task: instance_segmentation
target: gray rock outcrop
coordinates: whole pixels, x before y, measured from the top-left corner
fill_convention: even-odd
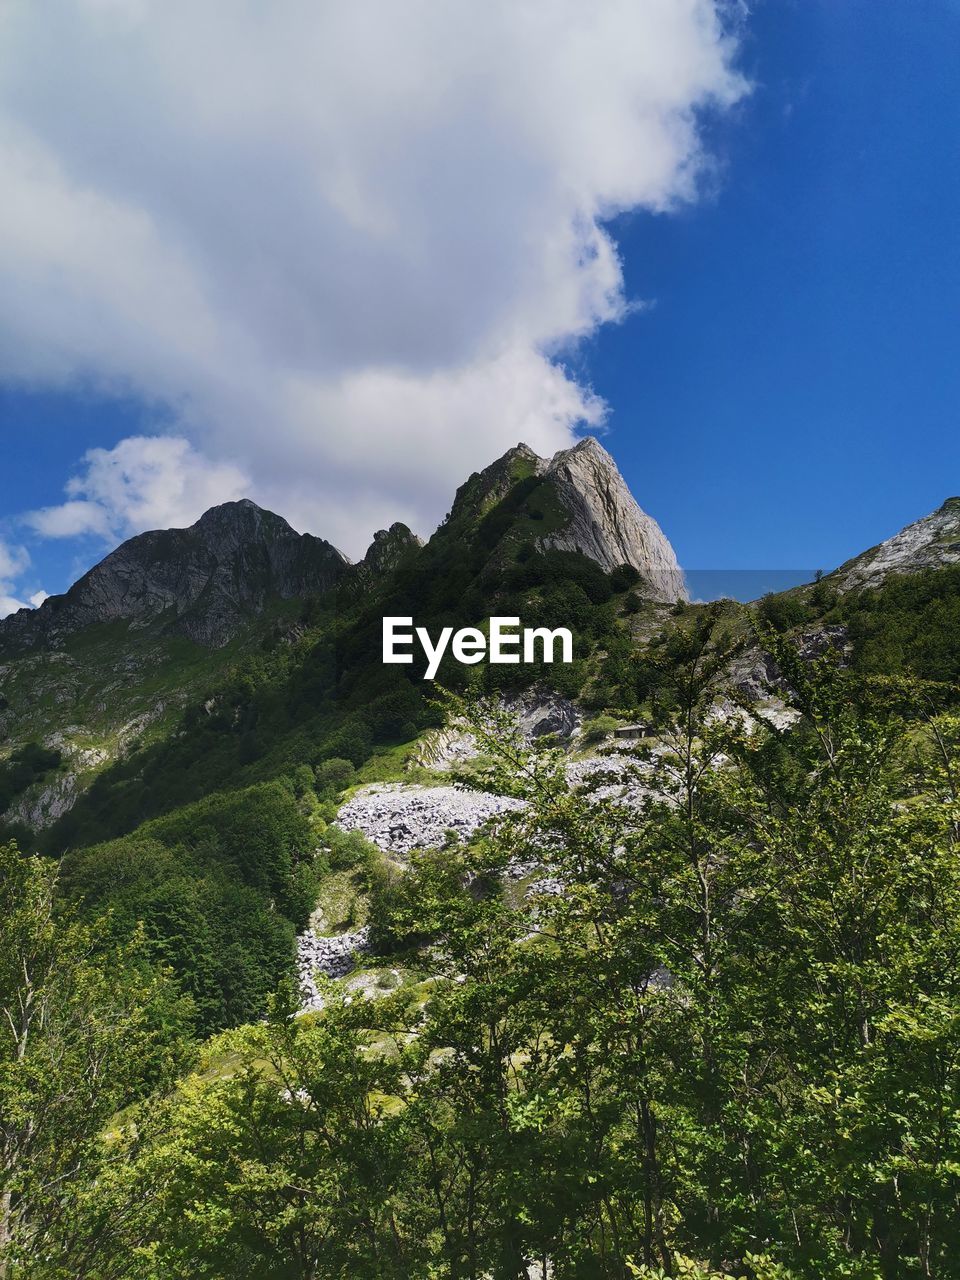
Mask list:
[[[395,522],[389,529],[379,530],[373,534],[373,540],[363,559],[356,568],[364,572],[364,576],[378,577],[390,572],[412,553],[423,546],[423,540],[415,534],[403,523]]]
[[[889,574],[908,573],[960,563],[960,497],[951,497],[935,512],[907,526],[892,537],[845,563],[825,580],[843,590],[848,590],[879,585]]]
[[[12,651],[41,644],[53,646],[91,624],[124,621],[135,627],[166,619],[170,630],[213,648],[225,644],[249,616],[261,611],[268,600],[318,595],[334,586],[350,562],[334,547],[322,539],[297,533],[285,520],[247,500],[214,506],[189,528],[146,532],[125,542],[75,583],[65,595],[50,597],[36,610],[21,610],[0,622],[0,651]]]
[[[304,1010],[318,1009],[322,1006],[316,982],[317,975],[340,979],[350,972],[354,966],[357,955],[366,950],[369,944],[369,932],[366,927],[352,932],[330,936],[319,935],[309,928],[297,937],[297,968]]]
[[[543,686],[535,686],[516,697],[506,701],[506,708],[516,715],[525,740],[532,741],[550,734],[562,741],[570,740],[578,730],[582,719],[572,701]]]
[[[540,542],[544,547],[580,552],[608,571],[626,563],[639,572],[647,594],[654,599],[667,602],[688,598],[685,580],[672,547],[657,523],[638,506],[609,453],[592,437],[587,437],[571,448],[555,455],[544,469],[570,519],[565,527],[544,537]]]
[[[508,496],[517,484],[537,479],[553,494],[552,511],[560,524],[537,538],[539,548],[579,552],[609,571],[626,564],[636,569],[642,581],[639,589],[652,600],[670,603],[688,596],[685,580],[673,549],[657,523],[638,506],[611,456],[594,437],[585,437],[572,447],[545,459],[524,443],[519,443],[482,471],[474,474],[458,489],[450,514],[438,534],[483,518]]]

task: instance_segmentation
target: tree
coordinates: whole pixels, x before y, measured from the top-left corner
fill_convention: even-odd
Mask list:
[[[165,1087],[184,1063],[187,1049],[185,1030],[188,1012],[165,974],[147,965],[141,937],[124,946],[106,945],[104,929],[80,923],[69,911],[58,915],[54,909],[55,868],[8,845],[0,848],[0,1248],[0,1276],[98,1277],[111,1274],[99,1266],[110,1252],[110,1224],[97,1219],[90,1196],[97,1174],[111,1163],[109,1124],[148,1090]]]
[[[128,1252],[138,1251],[132,1274],[137,1277],[202,1275],[260,1280],[323,1280],[354,1276],[400,1280],[428,1274],[421,1267],[424,1238],[406,1230],[395,1202],[405,1156],[396,1104],[400,1075],[396,1060],[372,1049],[371,1025],[388,1025],[397,1012],[385,1000],[372,1012],[331,992],[322,1018],[298,1018],[292,989],[279,994],[267,1022],[226,1034],[210,1044],[200,1073],[187,1079],[165,1103],[126,1173],[129,1189],[141,1208],[128,1227]]]

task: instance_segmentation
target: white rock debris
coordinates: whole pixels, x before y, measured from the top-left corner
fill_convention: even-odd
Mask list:
[[[489,820],[499,814],[525,807],[521,800],[457,786],[416,786],[394,783],[369,786],[357,792],[339,811],[336,823],[345,830],[357,830],[385,852],[405,858],[414,850],[443,846],[450,831],[461,842],[466,842]]]
[[[349,973],[354,966],[356,956],[369,947],[369,930],[365,927],[355,931],[332,936],[322,936],[309,929],[297,937],[297,969],[303,1000],[302,1011],[316,1010],[322,1007],[316,981],[317,974],[339,979]]]
[[[570,762],[566,767],[567,780],[571,786],[586,788],[591,796],[600,799],[615,799],[629,805],[638,805],[652,792],[640,782],[643,774],[649,771],[650,765],[638,758],[623,753],[613,752],[608,754]]]

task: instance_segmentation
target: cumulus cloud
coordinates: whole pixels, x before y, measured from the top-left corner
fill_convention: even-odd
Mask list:
[[[162,527],[184,527],[194,522],[209,506],[243,497],[251,485],[247,477],[233,464],[208,462],[183,437],[135,437],[125,439],[111,449],[95,448],[84,454],[82,470],[66,484],[67,502],[25,514],[23,521],[43,538],[67,538],[93,534],[108,541],[146,529]]]
[[[16,580],[26,571],[30,563],[29,555],[25,548],[0,540],[0,619],[22,608],[30,607],[27,603],[14,595]]]
[[[146,519],[169,524],[187,507],[169,468],[206,471],[228,490],[249,475],[252,495],[356,552],[374,526],[399,517],[429,531],[462,476],[522,438],[543,452],[565,446],[579,426],[602,426],[606,407],[561,362],[571,344],[626,313],[621,262],[605,222],[618,212],[638,208],[664,212],[695,197],[707,162],[697,130],[700,110],[729,108],[744,92],[718,0],[356,0],[351,4],[162,0],[6,0],[0,7],[0,161],[5,177],[0,213],[0,378],[64,383],[78,376],[160,405],[193,450],[167,458],[172,502],[97,494],[102,462],[92,459],[67,504],[36,519],[45,533],[130,528]]]

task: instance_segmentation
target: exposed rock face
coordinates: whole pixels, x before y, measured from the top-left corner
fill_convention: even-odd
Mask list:
[[[667,602],[687,597],[686,585],[673,549],[656,522],[640,509],[626,485],[612,457],[593,437],[587,437],[570,449],[556,454],[546,466],[546,475],[553,483],[561,503],[571,518],[565,528],[542,539],[542,545],[569,551],[579,551],[609,571],[626,563],[638,570],[650,597]]]
[[[454,725],[428,731],[419,739],[408,763],[408,768],[424,767],[437,771],[445,771],[474,758],[479,754],[474,736],[466,729]]]
[[[673,549],[655,521],[638,507],[612,458],[594,437],[586,437],[572,447],[545,460],[521,442],[459,488],[446,525],[478,519],[500,502],[520,480],[537,476],[551,489],[566,519],[562,526],[547,533],[537,541],[542,548],[580,552],[609,571],[626,563],[637,569],[644,583],[642,588],[651,599],[668,602],[687,597],[685,581]]]
[[[579,730],[582,718],[573,702],[545,686],[537,685],[504,702],[504,707],[515,716],[525,739],[529,742],[551,734],[560,742],[568,742]],[[479,752],[475,737],[462,722],[455,722],[442,728],[429,731],[421,737],[407,767],[423,767],[444,772],[476,757]]]
[[[23,610],[0,622],[0,649],[12,650],[39,644],[53,645],[92,623],[126,621],[137,627],[168,616],[170,629],[212,648],[224,645],[249,616],[261,610],[270,598],[290,598],[321,593],[335,584],[349,563],[337,549],[320,538],[296,533],[285,520],[245,499],[211,508],[192,527],[144,533],[125,542],[79,580],[65,595],[52,597],[35,610]]]
[[[889,574],[914,572],[960,563],[960,497],[951,497],[935,512],[907,526],[894,536],[847,562],[828,579],[843,590],[879,585]]]
[[[410,554],[423,546],[423,541],[404,524],[396,521],[389,529],[375,532],[372,542],[358,568],[363,568],[377,576],[381,576],[393,570]]]
[[[579,713],[571,701],[543,686],[535,686],[506,703],[508,709],[517,715],[524,737],[529,741],[551,734],[563,741],[570,739],[578,730],[580,723]]]

